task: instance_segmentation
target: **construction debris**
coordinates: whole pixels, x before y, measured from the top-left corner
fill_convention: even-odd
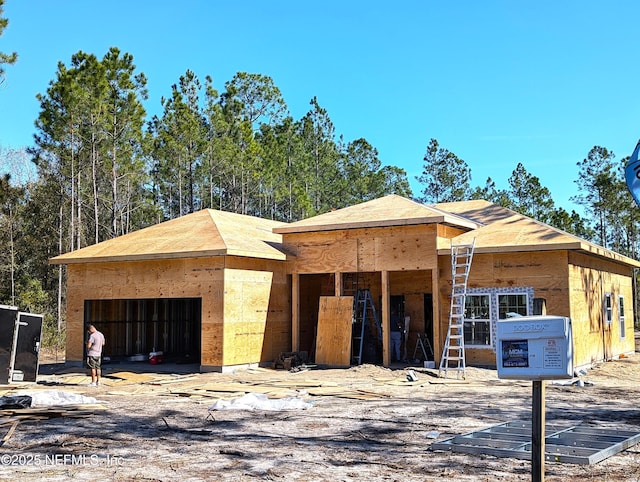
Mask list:
[[[273,363],[273,368],[278,369],[291,370],[291,369],[305,365],[308,363],[308,352],[304,351],[299,352],[281,352],[277,359]]]
[[[31,407],[32,401],[32,397],[25,395],[14,395],[12,396],[4,396],[0,397],[0,409],[26,408]]]
[[[310,408],[313,404],[297,397],[289,397],[281,399],[269,399],[266,395],[257,393],[249,393],[239,398],[230,400],[219,400],[209,407],[209,411],[224,410],[257,410],[276,411],[291,410],[306,409]]]

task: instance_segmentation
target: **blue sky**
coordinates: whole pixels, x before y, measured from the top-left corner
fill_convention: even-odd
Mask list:
[[[640,37],[637,32],[640,1],[495,1],[272,0],[268,1],[168,0],[5,0],[4,13],[10,24],[0,39],[0,52],[19,52],[18,63],[6,68],[6,81],[0,88],[0,146],[7,149],[31,145],[39,106],[35,96],[46,91],[60,61],[68,65],[72,55],[81,50],[102,57],[112,45],[133,55],[138,71],[147,74],[150,97],[145,105],[149,114],[160,112],[160,97],[169,95],[171,86],[189,68],[202,80],[209,74],[220,92],[237,71],[269,75],[280,89],[294,119],[307,113],[310,99],[315,95],[347,142],[363,137],[378,149],[382,163],[404,167],[417,195],[420,187],[414,178],[421,173],[425,150],[431,137],[466,161],[472,172],[472,186],[483,185],[490,176],[502,189],[519,161],[551,191],[556,204],[572,210],[569,197],[576,192],[577,165],[595,144],[609,148],[619,160],[631,154],[640,134],[635,115],[640,109],[639,70]]]

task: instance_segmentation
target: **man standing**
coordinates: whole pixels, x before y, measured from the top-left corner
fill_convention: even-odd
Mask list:
[[[94,325],[89,325],[88,331],[89,335],[89,339],[87,342],[87,363],[91,371],[91,382],[88,386],[98,386],[100,382],[101,370],[101,362],[102,350],[105,344],[105,339],[103,334],[96,329]]]

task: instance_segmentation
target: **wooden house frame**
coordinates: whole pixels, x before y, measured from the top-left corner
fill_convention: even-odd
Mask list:
[[[280,244],[281,237],[271,230],[283,223],[208,209],[53,258],[50,262],[67,265],[66,357],[67,363],[82,363],[87,323],[94,323],[108,339],[104,352],[112,357],[145,358],[151,352],[162,351],[165,357],[182,362],[200,363],[202,370],[221,371],[226,367],[249,364],[272,359],[290,347],[290,286],[285,264],[286,256]]]
[[[107,338],[115,339],[122,354],[174,346],[170,342],[177,336],[190,337],[202,370],[219,370],[255,364],[270,364],[281,352],[304,351],[315,354],[320,301],[323,297],[355,296],[359,290],[368,289],[380,315],[383,336],[380,357],[372,362],[390,365],[390,312],[393,305],[411,320],[404,353],[411,358],[419,335],[429,340],[439,361],[447,329],[451,281],[450,244],[467,244],[475,240],[475,252],[468,283],[468,311],[475,317],[466,321],[467,364],[495,366],[495,323],[509,313],[524,314],[546,313],[572,317],[575,367],[585,366],[634,351],[633,271],[640,263],[484,200],[426,206],[402,197],[391,195],[289,224],[211,210],[198,212],[54,258],[52,263],[67,264],[67,361],[82,361],[85,323],[117,320],[121,323],[107,323]],[[167,328],[166,322],[177,313],[182,330]],[[157,324],[165,322],[164,331],[158,332]],[[184,318],[197,317],[199,325]]]

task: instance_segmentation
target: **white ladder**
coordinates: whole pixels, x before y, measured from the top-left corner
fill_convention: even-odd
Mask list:
[[[468,276],[473,256],[475,240],[469,245],[451,245],[452,289],[448,331],[444,346],[439,368],[439,377],[447,377],[448,371],[455,371],[458,378],[465,378],[466,374],[464,340],[464,317],[466,293]]]

